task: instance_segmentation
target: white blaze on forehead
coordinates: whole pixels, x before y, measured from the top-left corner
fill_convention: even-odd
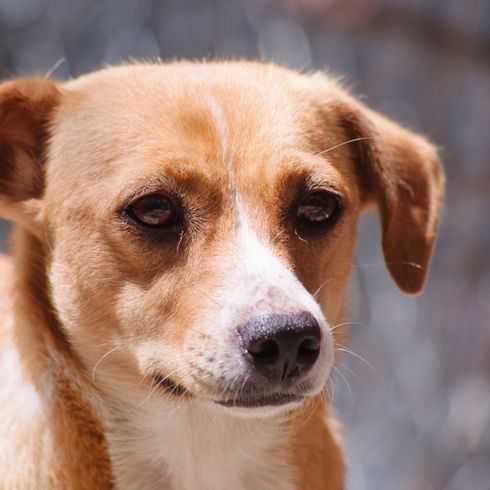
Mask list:
[[[214,120],[216,132],[221,144],[222,158],[227,159],[227,169],[231,187],[235,199],[237,194],[237,181],[235,172],[232,163],[227,154],[229,145],[229,130],[222,108],[216,99],[211,94],[207,93],[206,95],[207,103]]]
[[[226,155],[228,148],[228,129],[222,108],[214,97],[208,93],[206,96],[207,102],[214,120],[215,124],[216,131],[221,143],[222,151],[223,155]]]

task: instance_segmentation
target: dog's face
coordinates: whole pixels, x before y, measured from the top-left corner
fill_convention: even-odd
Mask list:
[[[324,389],[333,359],[332,329],[342,318],[359,213],[371,203],[378,203],[382,219],[384,252],[390,271],[402,289],[414,293],[422,287],[434,238],[442,190],[441,173],[432,145],[357,104],[334,83],[320,76],[304,76],[276,67],[250,63],[184,64],[132,66],[106,70],[59,86],[47,81],[12,82],[0,88],[4,120],[0,144],[8,158],[0,177],[3,209],[38,236],[47,249],[47,268],[53,304],[64,331],[88,373],[107,391],[132,400],[154,390],[163,401],[185,399],[224,406],[230,413],[266,414],[292,407]]]

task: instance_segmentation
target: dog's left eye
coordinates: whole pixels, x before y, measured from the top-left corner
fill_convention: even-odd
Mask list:
[[[134,220],[139,224],[147,227],[156,228],[165,228],[175,224],[177,217],[177,211],[170,198],[160,194],[154,194],[148,196],[142,197],[126,207],[126,211],[130,216]]]
[[[307,226],[312,227],[324,224],[333,225],[339,215],[340,207],[340,200],[338,196],[332,192],[322,191],[315,191],[304,196],[297,206],[296,211],[296,221],[299,226]]]

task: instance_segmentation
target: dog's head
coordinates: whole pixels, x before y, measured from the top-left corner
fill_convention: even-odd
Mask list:
[[[0,210],[38,238],[47,255],[46,269],[54,311],[85,370],[103,390],[133,399],[155,389],[154,397],[165,401],[186,398],[248,413],[273,413],[320,392],[325,386],[333,359],[332,327],[341,321],[352,261],[358,215],[373,202],[381,213],[383,249],[388,269],[402,290],[414,294],[422,288],[429,264],[441,203],[443,178],[434,147],[421,137],[401,128],[354,100],[333,81],[321,75],[303,75],[270,65],[242,63],[139,65],[110,68],[62,85],[44,79],[11,81],[0,86]]]

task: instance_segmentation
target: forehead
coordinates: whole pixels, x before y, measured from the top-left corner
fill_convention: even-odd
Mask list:
[[[244,183],[269,181],[287,170],[316,168],[335,173],[324,165],[325,159],[314,156],[320,149],[315,146],[317,126],[311,108],[313,100],[304,89],[304,81],[301,76],[280,68],[251,63],[205,64],[183,64],[132,66],[114,68],[83,77],[67,84],[65,96],[54,123],[51,161],[48,170],[52,176],[48,183],[56,180],[82,188],[89,181],[95,186],[103,184],[109,176],[113,183],[156,178],[163,173],[186,177],[191,173],[205,177],[221,185],[232,179]],[[339,141],[338,129],[333,125],[326,137],[325,145]]]

